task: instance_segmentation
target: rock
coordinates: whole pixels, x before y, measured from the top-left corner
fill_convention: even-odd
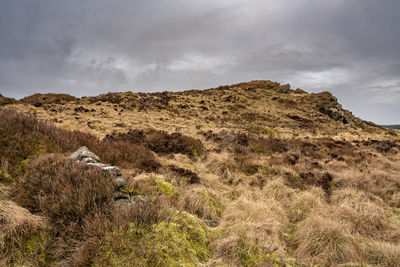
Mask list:
[[[104,169],[102,170],[108,171],[111,175],[116,176],[122,176],[122,174],[119,168],[114,166],[107,166],[102,168]]]
[[[99,157],[89,150],[87,147],[83,146],[70,155],[70,158],[75,159],[81,161],[86,158],[88,158],[92,160],[93,161],[98,162],[100,161]]]
[[[127,183],[127,181],[120,176],[116,178],[115,179],[115,180],[117,184],[118,188],[125,186]]]
[[[111,166],[107,164],[99,163],[87,163],[87,165],[89,165],[101,168],[105,171],[112,175],[112,176],[117,177],[122,176],[122,174],[119,168],[115,166]]]
[[[103,169],[110,166],[110,165],[105,164],[101,163],[97,163],[99,162],[95,163],[87,163],[87,165],[98,167]]]
[[[281,88],[277,91],[280,93],[289,93],[291,89],[290,84],[288,84],[281,86]]]
[[[323,113],[327,115],[335,120],[339,120],[344,118],[344,112],[336,107],[326,108],[324,108],[324,107],[319,110]]]
[[[81,160],[82,162],[87,163],[97,163],[95,159],[91,158],[85,158]]]
[[[116,184],[117,189],[122,187],[126,185],[127,181],[126,180],[122,178],[122,174],[119,168],[115,166],[110,166],[110,165],[99,162],[99,157],[89,150],[87,147],[83,146],[76,151],[70,155],[70,158],[78,160],[87,164],[88,165],[100,168],[114,177],[114,180]]]
[[[299,88],[298,88],[294,90],[294,93],[297,94],[309,94],[307,92]]]
[[[205,219],[204,221],[206,225],[208,225],[210,227],[214,228],[219,226],[219,222],[218,222],[214,220]]]
[[[342,123],[347,124],[354,125],[355,124],[351,118],[351,116],[347,115],[341,106],[341,105],[338,104],[333,107],[325,108],[327,107],[322,107],[319,109],[322,113],[326,114],[334,120],[344,122]]]

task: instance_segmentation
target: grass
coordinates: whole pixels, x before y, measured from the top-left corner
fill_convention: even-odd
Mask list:
[[[196,215],[201,218],[213,220],[219,220],[222,214],[223,210],[223,206],[216,194],[209,191],[203,188],[199,187],[195,187],[190,189],[182,196],[180,206],[191,213]]]
[[[143,266],[167,265],[172,266],[395,266],[399,260],[400,224],[399,143],[395,136],[380,128],[352,117],[354,125],[346,125],[319,111],[321,106],[330,107],[338,103],[330,93],[309,94],[279,93],[282,85],[267,81],[256,81],[202,91],[169,92],[156,94],[114,93],[74,100],[65,99],[32,97],[34,106],[12,101],[0,110],[0,266],[129,266],[133,262]],[[70,160],[65,156],[84,145],[99,156],[102,162],[119,166],[128,184],[116,192],[112,180],[102,172]]]
[[[346,225],[345,224],[341,224],[331,219],[318,215],[312,215],[298,225],[296,232],[294,236],[295,249],[294,253],[296,257],[305,262],[311,264],[323,264],[325,265],[340,264],[351,262],[360,262],[361,251],[358,240],[350,234]]]

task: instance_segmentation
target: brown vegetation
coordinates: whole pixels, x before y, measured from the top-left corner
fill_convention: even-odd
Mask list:
[[[400,183],[398,177],[400,170],[400,144],[397,132],[390,132],[371,123],[362,121],[341,107],[336,98],[327,92],[311,94],[269,81],[255,81],[201,91],[169,92],[151,94],[137,93],[113,93],[72,100],[29,98],[44,104],[34,107],[19,102],[9,103],[0,113],[0,265],[29,266],[89,266],[128,266],[133,263],[143,266],[198,266],[397,266],[400,258]],[[127,184],[116,192],[112,179],[103,172],[68,159],[67,155],[83,145],[99,156],[101,161],[120,167]]]
[[[164,131],[158,131],[154,129],[149,129],[147,130],[130,130],[126,133],[115,133],[106,136],[104,140],[112,143],[116,141],[127,141],[136,144],[141,145],[157,153],[162,154],[179,153],[186,154],[191,157],[194,158],[201,156],[204,152],[204,147],[200,140],[189,137],[177,132],[170,134]]]

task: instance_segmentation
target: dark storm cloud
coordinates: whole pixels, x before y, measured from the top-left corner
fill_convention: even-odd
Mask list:
[[[278,1],[236,0],[170,1],[86,0],[82,1],[40,0],[9,1],[0,3],[0,89],[2,94],[14,97],[21,97],[37,92],[55,91],[79,95],[92,95],[110,91],[132,91],[179,90],[193,88],[204,88],[256,79],[269,79],[291,84],[311,91],[331,90],[345,106],[363,118],[381,123],[399,123],[400,97],[400,2],[396,0],[334,0],[320,1],[314,0]]]

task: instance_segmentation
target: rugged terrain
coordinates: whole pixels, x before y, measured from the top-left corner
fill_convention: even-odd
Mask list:
[[[400,261],[400,131],[381,127],[356,117],[342,107],[330,92],[312,94],[270,81],[254,81],[210,89],[147,94],[128,92],[78,98],[63,94],[36,94],[17,101],[0,95],[0,183],[0,265],[25,266],[88,266],[285,266],[307,266],[318,264],[325,266],[397,266]],[[84,145],[105,163],[119,167],[127,185],[117,184],[111,175],[101,169],[67,158],[70,154]]]

